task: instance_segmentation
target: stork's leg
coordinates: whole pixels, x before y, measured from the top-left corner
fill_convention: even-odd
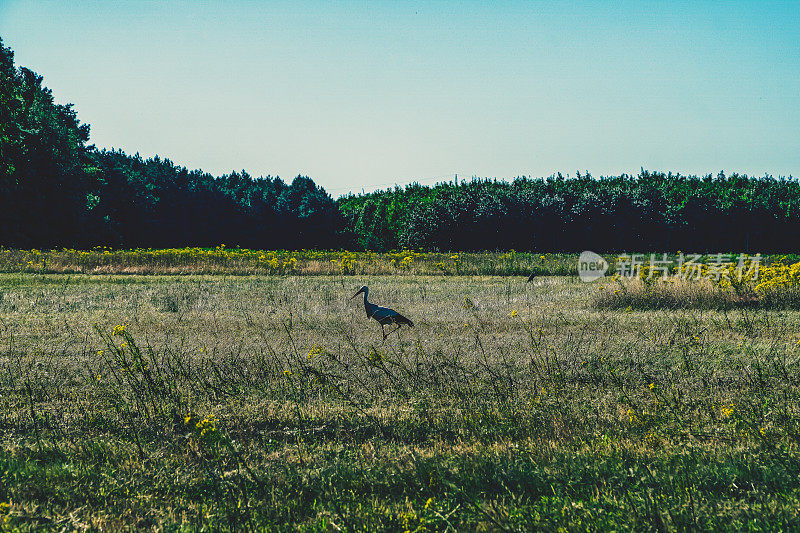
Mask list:
[[[384,342],[387,337],[387,334],[385,333],[384,324],[381,324],[382,331],[383,337]]]
[[[390,333],[386,335],[388,336],[392,334],[392,333],[399,332],[400,327],[401,329],[401,325],[397,325],[397,327],[393,330],[389,332]],[[398,339],[399,337],[399,333],[398,334]]]

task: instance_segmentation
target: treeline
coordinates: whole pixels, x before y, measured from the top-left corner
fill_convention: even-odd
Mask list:
[[[800,183],[792,179],[754,178],[736,174],[699,177],[649,172],[596,179],[587,174],[569,180],[560,175],[544,179],[518,178],[511,183],[483,180],[423,187],[419,184],[334,200],[308,177],[297,176],[289,185],[277,177],[255,178],[242,171],[218,177],[197,170],[191,171],[159,157],[145,159],[118,151],[98,150],[89,144],[89,125],[81,124],[71,106],[55,104],[51,93],[42,83],[42,77],[25,68],[14,67],[13,52],[0,42],[0,245],[14,248],[165,247],[226,245],[266,249],[320,248],[383,251],[402,248],[448,251],[508,250],[531,251],[710,251],[794,252],[798,250],[796,236],[800,227]]]
[[[12,51],[0,41],[0,245],[21,248],[91,247],[101,245],[117,247],[157,247],[234,245],[256,248],[328,248],[334,246],[341,233],[341,218],[334,200],[309,178],[298,176],[289,184],[277,178],[254,178],[243,171],[218,177],[199,171],[190,171],[158,157],[147,159],[117,151],[97,150],[89,144],[89,126],[80,123],[72,106],[55,104],[51,91],[42,85],[43,78],[25,67],[15,68]]]
[[[426,249],[472,251],[482,250],[607,251],[727,251],[789,252],[798,250],[798,231],[800,227],[800,182],[793,179],[755,178],[736,174],[699,177],[643,171],[637,176],[602,177],[596,180],[587,173],[568,180],[560,174],[546,179],[519,178],[510,183],[484,180],[436,185],[430,188],[417,185],[364,195],[341,198],[338,202],[349,232],[347,238],[358,246],[378,251],[406,247]]]
[[[217,177],[198,171],[189,171],[157,157],[145,160],[138,156],[131,157],[121,152],[104,150],[92,154],[102,177],[98,185],[96,205],[91,210],[100,232],[94,235],[94,243],[111,244],[120,247],[140,247],[213,246],[224,244],[260,249],[326,248],[335,242],[341,231],[338,209],[330,196],[307,177],[298,176],[289,185],[278,178],[254,178],[243,171]]]

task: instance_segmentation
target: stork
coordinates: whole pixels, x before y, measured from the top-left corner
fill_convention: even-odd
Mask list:
[[[351,300],[355,298],[362,293],[364,294],[364,305],[367,317],[375,319],[381,326],[384,340],[390,335],[400,329],[403,324],[413,327],[413,322],[409,319],[400,314],[395,310],[379,306],[368,301],[368,286],[362,286],[351,298]],[[387,334],[385,331],[384,326],[390,324],[397,324],[396,329],[391,331]]]

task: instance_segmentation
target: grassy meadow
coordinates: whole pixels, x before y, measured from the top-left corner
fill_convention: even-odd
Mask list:
[[[53,264],[0,274],[0,531],[110,530],[497,531],[565,530],[569,531],[788,530],[800,528],[800,387],[800,312],[777,307],[655,308],[608,304],[618,282],[582,283],[572,276],[544,276],[528,284],[522,276],[474,275],[460,271],[349,276],[339,257],[339,271],[310,276],[193,274],[183,276],[52,273]],[[370,286],[370,300],[408,315],[416,325],[382,341],[379,324],[366,318],[361,300],[348,299],[363,284]]]

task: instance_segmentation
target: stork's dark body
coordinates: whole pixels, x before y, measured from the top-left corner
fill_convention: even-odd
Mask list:
[[[413,322],[393,309],[382,307],[368,301],[368,288],[364,286],[352,297],[355,298],[359,293],[364,293],[364,305],[366,314],[368,318],[373,318],[381,325],[384,338],[395,331],[398,331],[403,324],[413,327]],[[397,328],[388,334],[385,333],[384,326],[396,323]]]

